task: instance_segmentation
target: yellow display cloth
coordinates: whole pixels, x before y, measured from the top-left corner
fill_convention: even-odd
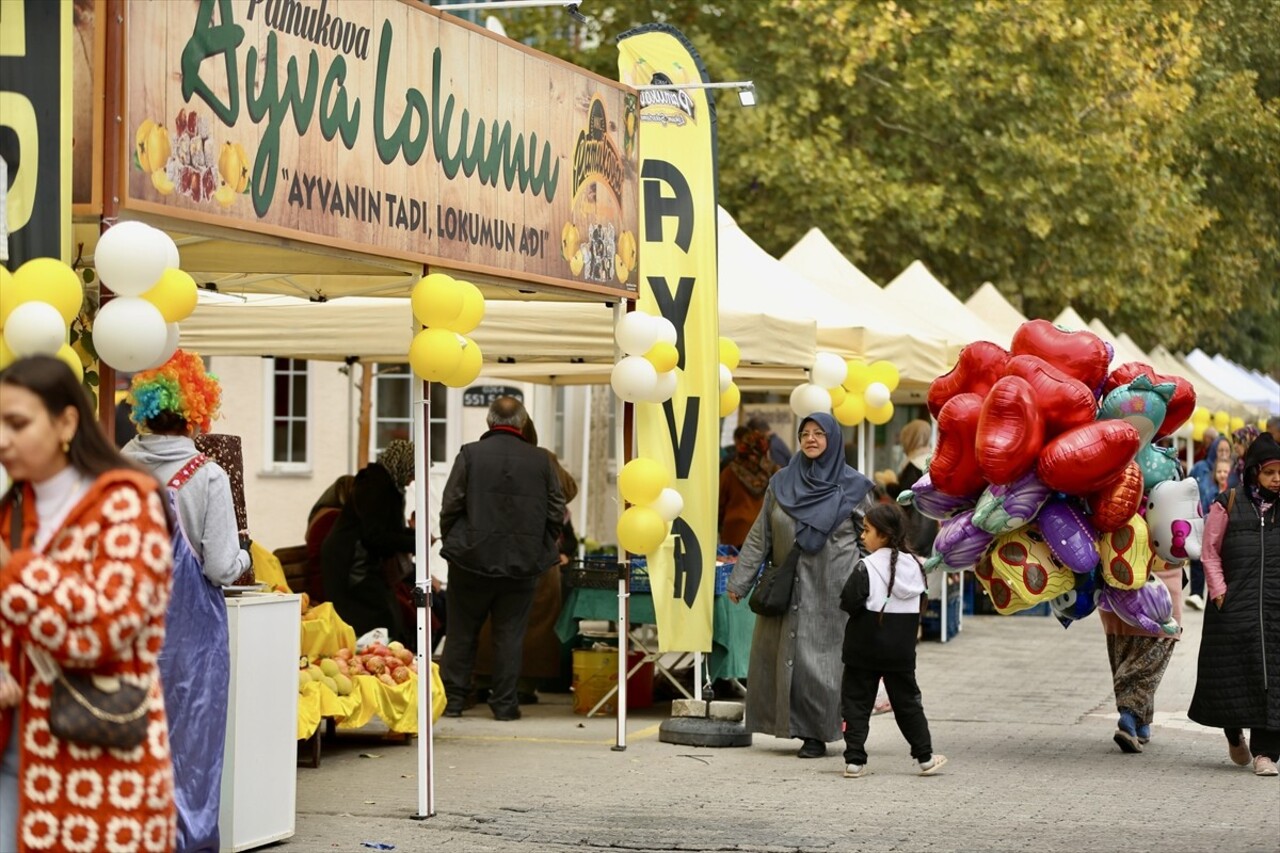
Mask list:
[[[357,729],[363,727],[375,716],[381,718],[392,732],[417,734],[417,705],[418,677],[416,673],[408,682],[391,687],[372,676],[363,675],[353,678],[354,689],[348,696],[340,696],[319,682],[313,682],[304,686],[299,693],[297,739],[306,739],[313,735],[324,717],[333,717],[340,729]],[[438,665],[432,662],[432,720],[437,722],[444,712],[446,700]]]
[[[342,648],[355,650],[356,640],[354,629],[341,620],[331,603],[326,602],[313,607],[302,616],[300,653],[310,658],[335,656]]]
[[[282,565],[272,552],[268,550],[257,542],[253,541],[250,546],[250,553],[253,563],[254,577],[257,582],[268,584],[270,589],[290,591]]]

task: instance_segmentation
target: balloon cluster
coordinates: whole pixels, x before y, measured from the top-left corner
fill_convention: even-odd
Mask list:
[[[408,353],[409,362],[416,375],[423,380],[442,383],[451,387],[464,387],[474,382],[481,372],[483,361],[481,349],[468,335],[478,326],[485,313],[485,299],[475,284],[455,279],[442,273],[431,273],[418,282],[411,293],[411,305],[415,317],[424,328],[415,335]]]
[[[832,352],[818,352],[810,369],[810,382],[799,385],[791,392],[790,405],[797,417],[805,417],[815,412],[830,412],[843,425],[854,426],[865,420],[877,425],[886,423],[893,418],[894,408],[890,398],[900,381],[899,371],[891,362],[880,360],[869,365],[860,359],[845,360]]]
[[[615,327],[615,340],[625,356],[615,364],[611,374],[611,386],[619,398],[631,403],[661,403],[671,399],[675,392],[677,383],[676,370],[679,360],[676,328],[667,318],[633,310],[621,318]]]
[[[1191,417],[1192,431],[1192,438],[1196,441],[1202,441],[1206,430],[1211,424],[1220,436],[1227,436],[1244,427],[1246,422],[1239,416],[1232,417],[1225,410],[1219,410],[1211,414],[1206,407],[1196,407]],[[1259,428],[1265,428],[1265,424]]]
[[[721,336],[718,343],[719,351],[719,389],[720,393],[719,404],[719,417],[726,417],[738,408],[741,400],[741,393],[733,378],[733,371],[737,369],[740,362],[740,349],[732,339]]]
[[[671,522],[675,520],[683,509],[683,496],[676,490],[669,487],[670,479],[668,472],[655,460],[641,457],[632,460],[625,465],[619,475],[618,482],[623,499],[631,505],[620,515],[616,529],[619,543],[627,552],[644,555],[653,554],[669,535]]]
[[[1100,607],[1145,630],[1178,631],[1168,591],[1151,570],[1157,557],[1171,564],[1197,557],[1203,526],[1194,479],[1177,480],[1179,469],[1173,450],[1152,442],[1170,435],[1193,415],[1195,392],[1183,377],[1161,375],[1141,362],[1124,363],[1107,373],[1113,349],[1090,331],[1067,332],[1043,320],[1031,320],[1017,329],[1009,351],[984,340],[965,347],[952,371],[931,383],[927,403],[937,422],[937,443],[925,476],[898,498],[942,523],[926,569],[973,570],[1000,614],[1014,613],[1047,601],[1064,626]]]
[[[94,253],[96,270],[101,280],[116,296],[101,307],[93,322],[93,345],[100,359],[117,370],[132,372],[159,367],[169,360],[178,347],[180,321],[185,319],[196,309],[198,290],[194,279],[179,268],[178,250],[172,239],[162,231],[141,222],[127,221],[112,226],[100,238]]]
[[[79,313],[83,300],[83,289],[78,275],[66,264],[54,258],[38,258],[25,262],[13,275],[0,266],[0,370],[19,357],[39,354],[54,355],[68,364],[79,378],[84,374],[79,356],[67,342],[69,326]]]

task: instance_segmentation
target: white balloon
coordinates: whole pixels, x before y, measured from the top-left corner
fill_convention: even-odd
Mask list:
[[[684,501],[680,492],[672,488],[664,488],[650,506],[665,521],[669,523],[674,521],[680,514],[683,509]]]
[[[719,391],[723,394],[733,382],[733,378],[732,371],[723,363],[719,365]]]
[[[29,301],[13,308],[6,322],[4,334],[6,343],[15,356],[20,357],[42,354],[53,355],[59,351],[66,337],[67,326],[58,310],[47,302]]]
[[[817,352],[811,368],[811,379],[813,383],[823,388],[832,388],[843,383],[847,375],[847,368],[845,360],[834,353],[828,352]]]
[[[677,330],[672,322],[664,316],[654,317],[659,341],[665,342],[675,346],[678,340]]]
[[[174,355],[179,345],[180,333],[179,324],[176,322],[166,324],[166,340],[163,352],[155,361],[143,369],[156,369],[164,365]]]
[[[675,369],[657,374],[653,392],[648,399],[648,402],[661,403],[671,399],[675,393],[677,386],[677,379]]]
[[[832,405],[830,392],[825,388],[813,383],[807,383],[800,386],[792,393],[791,402],[791,407],[796,416],[802,418],[818,412],[830,413]]]
[[[127,372],[143,370],[156,363],[167,345],[168,328],[159,310],[148,301],[138,297],[118,297],[107,302],[100,310],[94,323],[93,334],[94,347],[102,360],[114,368]]]
[[[633,311],[623,316],[616,325],[615,338],[620,348],[629,356],[642,356],[649,351],[659,338],[658,318],[641,311]]]
[[[168,234],[163,231],[158,229],[154,229],[160,236],[165,247],[165,269],[169,268],[180,269],[180,257],[177,245]]]
[[[884,383],[878,382],[872,382],[866,388],[864,394],[866,405],[870,408],[878,408],[889,402],[891,398],[891,394],[888,388]]]
[[[102,235],[95,250],[94,263],[102,282],[116,295],[127,297],[138,296],[154,285],[162,275],[170,259],[170,239],[160,231],[141,222],[128,221],[116,223]]]
[[[611,385],[615,393],[622,399],[629,402],[646,402],[655,391],[657,383],[657,372],[651,363],[642,356],[632,355],[624,358],[614,366],[611,376]]]

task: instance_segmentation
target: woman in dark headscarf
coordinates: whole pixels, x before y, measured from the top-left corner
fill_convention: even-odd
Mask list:
[[[343,620],[352,626],[358,636],[376,627],[386,627],[392,640],[399,640],[411,649],[416,647],[416,627],[406,624],[394,588],[400,581],[397,555],[413,555],[415,548],[415,533],[405,522],[405,488],[414,478],[414,447],[412,442],[396,438],[387,445],[374,463],[369,464],[356,475],[353,491],[322,547],[323,575],[325,594]]]
[[[841,433],[833,416],[821,412],[804,418],[798,431],[800,450],[770,481],[761,511],[748,533],[727,586],[728,597],[735,602],[746,596],[755,584],[759,568],[767,558],[780,565],[794,544],[802,548],[788,612],[780,617],[757,617],[750,656],[746,719],[748,730],[803,741],[798,757],[813,758],[825,756],[827,743],[841,739],[839,696],[842,670],[840,640],[846,619],[839,606],[840,593],[860,556],[858,541],[862,516],[873,504],[871,497],[873,482],[846,464]]]
[[[740,549],[751,526],[760,513],[769,481],[778,468],[769,455],[769,438],[759,431],[749,430],[735,445],[735,455],[721,472],[719,490],[719,542]]]

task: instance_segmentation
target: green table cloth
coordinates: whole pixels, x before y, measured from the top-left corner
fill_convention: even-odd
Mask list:
[[[725,594],[714,597],[712,649],[708,661],[710,678],[746,678],[748,665],[755,615],[748,607],[746,599],[734,605]],[[556,633],[563,643],[569,643],[578,635],[578,621],[583,619],[617,621],[618,613],[617,591],[613,590],[584,588],[573,588],[564,603],[556,627]],[[657,624],[651,593],[632,592],[630,598],[629,617],[632,624]]]

